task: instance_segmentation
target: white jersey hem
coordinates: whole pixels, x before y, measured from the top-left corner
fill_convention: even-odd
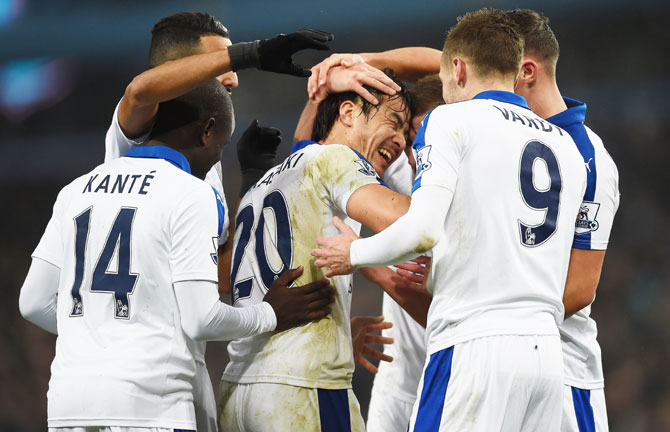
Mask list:
[[[584,381],[567,377],[564,377],[564,383],[565,385],[585,390],[596,390],[604,388],[604,380],[594,381]]]
[[[238,376],[224,373],[221,380],[240,384],[269,383],[278,384],[282,384],[300,387],[321,389],[334,390],[351,389],[352,387],[351,381],[344,381],[340,380],[336,381],[309,380],[302,378],[289,376],[275,375]]]
[[[427,351],[427,355],[429,356],[437,352],[464,342],[485,337],[498,336],[554,336],[559,337],[559,333],[557,328],[553,329],[540,329],[532,330],[526,329],[512,328],[510,329],[492,329],[475,332],[462,335],[434,341],[429,343]]]
[[[48,428],[76,427],[101,427],[110,426],[121,427],[156,428],[177,429],[196,430],[197,427],[195,422],[186,422],[175,420],[167,420],[145,419],[146,420],[134,419],[104,418],[97,418],[93,419],[48,419]]]

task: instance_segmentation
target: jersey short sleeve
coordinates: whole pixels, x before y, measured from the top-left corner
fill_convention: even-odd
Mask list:
[[[587,190],[576,220],[573,248],[588,250],[606,250],[615,215],[619,205],[620,196],[618,184],[619,178],[617,167],[611,157],[606,151],[599,137],[587,128],[585,128],[589,140],[593,143],[595,163],[591,160],[587,167]]]
[[[361,187],[371,184],[383,184],[370,162],[348,147],[340,145],[325,145],[319,155],[314,158],[312,162],[320,182],[325,188],[330,201],[341,211],[346,214],[347,203],[352,194]]]
[[[170,252],[170,265],[173,283],[190,280],[203,280],[217,282],[217,249],[219,225],[219,213],[216,196],[209,186],[202,185],[186,195],[175,208],[170,223],[171,230],[170,235],[172,240]]]
[[[63,267],[63,248],[62,231],[63,229],[60,217],[63,213],[64,191],[67,189],[63,189],[59,194],[53,208],[53,213],[38,245],[32,254],[32,257],[39,258],[61,268]]]
[[[118,112],[120,104],[120,100],[114,111],[112,122],[107,132],[105,140],[105,162],[124,156],[132,147],[143,144],[147,139],[151,131],[140,137],[133,139],[126,137],[121,128],[118,119]]]
[[[414,181],[412,192],[422,186],[433,185],[443,187],[455,191],[459,169],[463,151],[463,131],[459,130],[448,105],[443,105],[429,112],[423,119],[413,144],[417,172]]]

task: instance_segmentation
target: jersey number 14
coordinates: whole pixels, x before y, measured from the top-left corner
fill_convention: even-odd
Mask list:
[[[129,295],[133,293],[139,274],[131,273],[130,268],[131,246],[131,231],[136,209],[123,207],[116,217],[94,268],[90,289],[91,292],[114,294],[114,317],[120,319],[130,319]],[[74,218],[75,224],[75,276],[71,293],[73,301],[70,317],[83,316],[85,306],[80,292],[84,279],[86,253],[92,210],[92,206]],[[118,263],[116,272],[109,271],[109,265],[118,247],[117,259]]]

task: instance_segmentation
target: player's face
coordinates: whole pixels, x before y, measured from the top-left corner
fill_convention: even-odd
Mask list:
[[[408,111],[399,97],[397,98],[383,98],[379,108],[370,112],[367,119],[364,115],[356,115],[354,122],[354,128],[358,133],[359,151],[371,162],[380,177],[385,171],[400,155],[406,145],[406,135],[409,129],[408,118]]]
[[[217,35],[209,35],[205,36],[201,36],[200,43],[202,49],[202,53],[208,53],[222,50],[233,44],[231,40]],[[230,71],[217,77],[217,80],[222,83],[227,90],[229,94],[232,94],[232,89],[238,87],[238,78],[235,72]]]

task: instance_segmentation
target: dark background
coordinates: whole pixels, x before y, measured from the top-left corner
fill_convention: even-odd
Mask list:
[[[368,1],[341,0],[329,3],[303,0],[227,2],[223,1],[37,0],[0,0],[0,187],[2,202],[0,217],[0,431],[37,431],[46,429],[46,395],[55,337],[20,318],[17,295],[30,263],[30,255],[46,226],[58,189],[103,161],[104,139],[115,106],[132,78],[145,69],[151,27],[159,18],[181,10],[211,12],[229,28],[233,42],[262,38],[303,28],[318,28],[336,33],[332,52],[367,52],[417,45],[441,48],[446,31],[463,12],[486,6],[499,8],[528,7],[547,13],[561,45],[558,79],[562,94],[588,102],[587,124],[600,135],[619,168],[621,199],[593,313],[599,327],[606,381],[606,394],[611,431],[670,431],[670,279],[668,171],[670,68],[668,25],[670,5],[667,1],[577,0],[513,1]],[[243,71],[233,96],[237,122],[234,143],[253,118],[282,129],[285,143],[280,147],[280,158],[288,154],[292,133],[306,97],[306,80],[254,71]],[[381,313],[381,290],[357,280],[352,315]],[[226,148],[223,157],[225,188],[230,202],[236,195],[239,179],[233,145]],[[223,342],[209,345],[207,362],[215,384],[227,360]],[[357,369],[353,387],[366,414],[372,375]],[[324,53],[299,54],[298,60],[310,66],[324,57]]]

